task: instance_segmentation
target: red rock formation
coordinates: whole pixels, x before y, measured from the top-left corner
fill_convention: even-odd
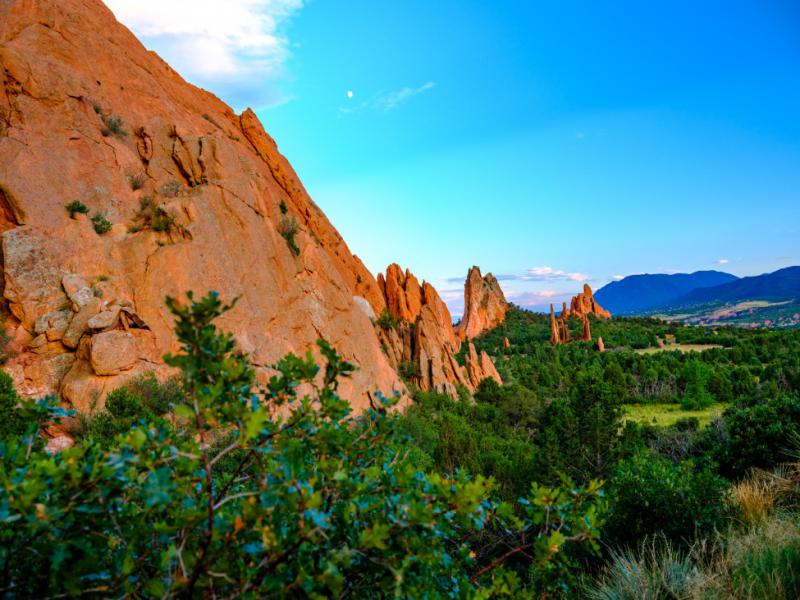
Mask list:
[[[381,289],[385,290],[385,302],[390,314],[403,321],[395,328],[377,328],[381,341],[392,364],[421,390],[436,390],[456,396],[458,384],[473,392],[482,379],[490,377],[501,383],[501,379],[488,355],[483,351],[479,356],[471,342],[465,357],[465,367],[459,365],[455,357],[461,346],[461,341],[454,332],[450,312],[431,284],[425,282],[420,286],[417,279],[406,269],[405,274],[398,265],[392,263],[387,270],[386,276],[378,275],[378,281]]]
[[[177,349],[164,297],[217,290],[226,300],[238,296],[239,304],[218,323],[232,333],[264,378],[270,365],[288,351],[303,352],[323,336],[360,368],[340,389],[358,408],[367,404],[367,392],[406,390],[382,350],[370,319],[385,308],[384,292],[307,193],[252,111],[238,115],[213,95],[187,83],[154,53],[147,51],[99,0],[16,0],[0,4],[0,225],[5,298],[11,315],[5,324],[18,353],[6,366],[22,393],[36,395],[58,392],[80,409],[146,369],[167,373],[160,356]],[[147,197],[175,217],[176,226],[166,233],[140,227],[143,198]],[[406,276],[403,286],[408,314],[419,318],[420,302]],[[112,225],[107,234],[97,234],[89,217],[101,213]],[[64,206],[77,199],[91,210],[71,218]]]
[[[589,319],[587,316],[583,316],[582,321],[582,325],[583,331],[581,341],[591,341],[592,339]]]
[[[383,290],[388,309],[392,314],[408,323],[413,323],[419,315],[422,305],[422,289],[416,277],[407,269],[404,273],[399,265],[393,263],[388,267],[385,278],[383,274],[379,274],[379,288]]]
[[[588,284],[584,284],[583,291],[572,298],[569,313],[579,317],[593,315],[599,318],[611,318],[611,313],[601,307],[594,298],[591,288]]]
[[[605,349],[604,343],[602,337],[598,337],[598,351],[602,353]]]
[[[556,319],[553,305],[550,303],[550,318],[551,340],[551,345],[556,345],[562,343],[561,334],[561,329],[559,321]]]
[[[504,321],[509,307],[501,288],[495,277],[490,272],[483,278],[480,270],[476,265],[469,270],[465,285],[465,304],[463,317],[457,328],[457,334],[461,340],[468,340],[476,337],[486,330],[495,327]]]

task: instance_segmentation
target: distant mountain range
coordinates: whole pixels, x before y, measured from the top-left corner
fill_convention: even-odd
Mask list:
[[[770,273],[757,276],[746,277],[720,285],[695,289],[678,299],[678,306],[691,306],[716,302],[738,302],[746,300],[761,300],[780,301],[800,298],[800,266],[786,268]]]
[[[629,315],[668,311],[680,308],[715,303],[733,303],[751,300],[782,301],[800,299],[800,266],[792,266],[770,273],[756,276],[740,278],[730,274],[717,271],[702,271],[689,274],[677,274],[673,275],[655,274],[633,275],[607,285],[597,291],[594,296],[601,305],[617,315]]]
[[[713,287],[738,281],[737,276],[717,271],[699,271],[691,274],[644,274],[627,276],[621,280],[610,283],[595,292],[595,299],[614,315],[625,315],[646,313],[673,305],[675,300],[697,290]]]

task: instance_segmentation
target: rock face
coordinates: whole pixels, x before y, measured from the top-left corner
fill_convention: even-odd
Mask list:
[[[591,288],[588,284],[584,284],[582,292],[573,297],[570,304],[569,313],[579,317],[591,315],[603,319],[611,318],[611,313],[600,306],[595,299]]]
[[[426,282],[421,283],[407,269],[404,273],[398,264],[393,264],[388,267],[385,277],[379,274],[378,282],[385,295],[385,304],[390,315],[398,321],[395,327],[376,325],[383,346],[393,365],[409,380],[422,390],[435,390],[456,396],[459,384],[472,392],[483,379],[490,377],[501,383],[501,379],[489,356],[483,351],[479,356],[472,342],[468,344],[463,367],[455,358],[461,348],[462,342],[455,334],[449,310],[432,285]]]
[[[367,394],[379,390],[387,394],[406,389],[382,350],[369,316],[381,314],[387,303],[378,284],[312,200],[252,111],[238,115],[213,95],[187,83],[154,53],[147,51],[99,0],[15,0],[0,2],[0,231],[2,238],[3,297],[9,312],[5,325],[14,355],[6,366],[21,392],[31,395],[58,393],[80,408],[145,370],[167,371],[160,357],[177,347],[164,297],[217,290],[225,299],[240,298],[237,307],[220,320],[220,327],[233,333],[241,350],[248,353],[262,378],[270,373],[268,367],[289,350],[301,354],[323,336],[359,369],[340,389],[358,408],[368,405]],[[425,305],[413,282],[397,273],[390,284],[402,287],[405,303],[394,307],[403,317],[420,321],[419,351],[428,353],[439,306]],[[168,216],[168,225],[152,226],[155,208]],[[71,215],[64,207],[75,200],[89,212]]]
[[[484,331],[495,327],[504,321],[509,307],[501,288],[495,277],[490,273],[483,277],[480,270],[477,266],[473,266],[469,271],[466,279],[464,296],[465,300],[464,315],[455,332],[462,341],[472,339]]]

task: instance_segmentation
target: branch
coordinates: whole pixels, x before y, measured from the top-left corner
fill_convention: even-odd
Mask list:
[[[488,565],[477,572],[474,576],[470,578],[470,583],[475,583],[477,579],[478,579],[486,573],[495,569],[513,555],[521,553],[530,548],[533,545],[529,543],[515,548],[507,552],[493,561]]]

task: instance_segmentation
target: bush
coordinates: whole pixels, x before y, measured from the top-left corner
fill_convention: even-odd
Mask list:
[[[376,321],[376,323],[381,329],[388,330],[397,328],[404,321],[399,317],[397,317],[390,312],[388,308],[384,308],[380,315]]]
[[[676,464],[647,452],[643,451],[619,463],[607,486],[609,502],[609,517],[605,532],[610,542],[628,546],[634,545],[645,536],[660,534],[670,541],[681,544],[690,542],[694,539],[697,532],[709,532],[723,523],[723,495],[727,488],[726,482],[706,466],[701,468],[689,461]]]
[[[290,250],[294,256],[298,256],[300,254],[300,250],[295,241],[295,236],[298,231],[298,223],[294,216],[290,217],[285,215],[280,219],[278,230],[279,234],[285,239]]]
[[[145,229],[150,229],[157,232],[163,232],[168,233],[177,228],[181,229],[176,223],[175,215],[157,204],[153,196],[145,196],[140,201],[140,206],[138,211],[134,218],[135,224],[130,229],[131,232],[136,232]]]
[[[111,446],[115,437],[130,430],[136,423],[157,422],[166,427],[169,425],[165,417],[172,407],[186,401],[179,379],[172,378],[160,383],[152,372],[135,379],[126,385],[109,393],[106,399],[104,410],[89,416],[84,416],[80,425],[73,433],[77,438],[97,442],[106,447]]]
[[[112,229],[112,224],[102,213],[97,213],[91,217],[94,229],[99,235],[103,235]]]
[[[176,180],[172,180],[162,185],[161,189],[161,193],[166,197],[170,198],[174,197],[178,195],[182,189],[182,186],[180,182]]]
[[[722,436],[718,439],[711,439],[712,431],[707,432],[708,443],[715,458],[720,464],[723,473],[734,478],[744,476],[752,468],[770,469],[791,458],[791,451],[800,435],[800,397],[780,392],[776,397],[757,399],[750,405],[731,408],[724,415]]]
[[[20,399],[15,390],[13,384],[11,377],[4,371],[0,370],[0,438],[5,438],[11,436],[21,436],[24,432],[24,424],[20,421],[17,409]]]
[[[404,381],[411,381],[420,376],[420,371],[419,367],[416,363],[410,362],[401,362],[398,368],[398,373]]]
[[[104,126],[101,130],[102,136],[107,137],[113,135],[120,137],[126,137],[128,132],[124,130],[124,124],[122,118],[117,115],[100,115]]]
[[[78,200],[74,200],[65,206],[65,207],[69,214],[70,218],[74,219],[76,214],[86,214],[89,212],[89,208],[84,204]]]

